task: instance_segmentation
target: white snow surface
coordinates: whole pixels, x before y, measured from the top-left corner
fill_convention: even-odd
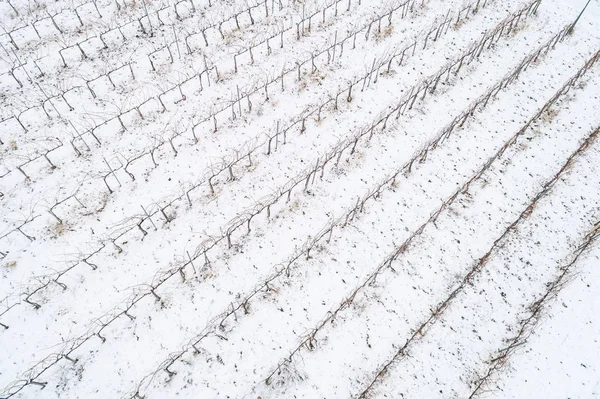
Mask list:
[[[578,73],[600,50],[600,0],[571,0],[305,0],[166,0],[10,1],[0,3],[0,257],[0,398],[600,398],[600,139],[600,61]],[[593,237],[525,340],[486,378],[485,374],[583,242]],[[492,45],[472,48],[493,33]],[[533,61],[511,78],[515,68],[527,59]],[[440,142],[436,139],[447,126],[455,126]],[[565,91],[559,91],[574,75],[578,79]],[[434,319],[431,312],[446,302]]]

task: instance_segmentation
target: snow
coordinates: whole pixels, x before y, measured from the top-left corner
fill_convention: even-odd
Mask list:
[[[598,373],[597,355],[600,349],[598,339],[599,334],[597,316],[600,305],[595,287],[597,283],[599,270],[597,266],[600,255],[595,247],[579,264],[570,284],[565,288],[547,311],[544,319],[527,342],[526,346],[514,355],[505,376],[498,381],[496,386],[492,387],[495,392],[494,396],[503,398],[546,397],[594,398],[600,395],[600,384],[597,377]]]
[[[599,144],[593,140],[525,219],[495,248],[497,239],[600,123],[599,65],[593,66],[487,168],[481,169],[598,49],[600,4],[593,0],[573,32],[551,47],[437,145],[428,145],[476,100],[508,76],[520,62],[573,21],[586,1],[543,0],[535,15],[520,18],[514,29],[430,92],[396,118],[396,113],[338,156],[338,151],[412,95],[413,91],[467,51],[509,16],[534,0],[472,0],[295,2],[189,1],[152,3],[98,0],[73,4],[62,0],[32,5],[13,1],[0,4],[3,26],[9,34],[0,35],[0,141],[0,397],[28,398],[125,397],[356,397],[374,381],[369,397],[468,397],[491,359],[514,333],[519,321],[600,216]],[[558,295],[573,311],[554,305],[529,339],[492,378],[481,396],[536,397],[546,388],[548,398],[561,389],[577,398],[598,395],[597,327],[592,320],[598,302],[593,289],[571,289],[593,279],[593,248],[575,267],[584,271]],[[409,337],[491,247],[489,261],[414,342]],[[378,377],[377,373],[408,340],[411,346]],[[428,154],[408,170],[404,165],[426,148]],[[388,58],[409,48],[400,66],[397,57],[386,72]],[[297,22],[314,13],[310,28]],[[567,356],[555,346],[567,347],[575,356]],[[468,191],[452,197],[468,181]],[[352,210],[366,197],[361,212]]]

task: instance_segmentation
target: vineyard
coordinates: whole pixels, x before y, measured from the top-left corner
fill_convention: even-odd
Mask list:
[[[596,0],[160,0],[2,0],[0,11],[0,399],[19,398],[500,398],[600,398],[600,295],[600,138],[600,3]]]

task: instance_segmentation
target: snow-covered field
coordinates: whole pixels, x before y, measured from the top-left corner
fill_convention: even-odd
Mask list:
[[[326,1],[112,0],[4,1],[0,5],[0,235],[0,398],[551,398],[600,398],[600,274],[600,2],[596,0],[330,0]]]

